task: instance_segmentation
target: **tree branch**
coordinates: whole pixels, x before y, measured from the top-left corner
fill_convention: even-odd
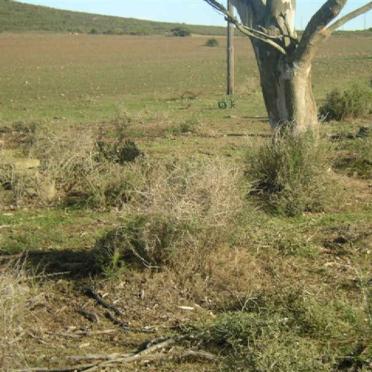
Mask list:
[[[252,38],[257,39],[269,45],[281,53],[285,55],[287,54],[286,50],[272,39],[280,39],[282,37],[274,37],[267,34],[263,32],[246,26],[239,22],[237,18],[226,9],[222,4],[215,0],[203,0],[215,9],[224,15],[228,21],[234,24],[239,31],[248,36]]]
[[[347,2],[347,0],[327,0],[321,8],[317,11],[308,24],[304,32],[295,54],[294,57],[295,62],[302,63],[310,63],[315,53],[317,47],[318,47],[322,40],[326,39],[330,34],[326,27],[329,23],[339,15]]]
[[[332,33],[333,32],[344,25],[344,24],[353,19],[367,12],[372,9],[372,1],[367,4],[349,13],[338,20],[328,27],[327,28],[328,31]]]

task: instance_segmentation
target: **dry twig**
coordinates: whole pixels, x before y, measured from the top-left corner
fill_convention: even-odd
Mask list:
[[[148,343],[145,346],[134,352],[126,354],[116,354],[98,355],[94,354],[83,356],[73,356],[68,358],[77,361],[91,360],[95,362],[69,367],[64,367],[51,369],[45,368],[35,368],[20,370],[17,372],[70,372],[74,371],[78,372],[83,371],[89,372],[118,365],[127,364],[144,360],[147,362],[169,358],[175,358],[182,359],[192,357],[204,359],[211,361],[215,361],[218,357],[216,355],[203,351],[188,350],[180,352],[178,350],[165,353],[161,351],[189,337],[187,336],[179,336],[177,337],[159,338]]]
[[[109,310],[112,310],[115,314],[119,316],[123,315],[123,312],[117,307],[107,302],[96,292],[91,288],[88,287],[83,289],[83,293],[87,296],[94,299],[98,304]]]
[[[131,327],[126,323],[116,318],[115,317],[111,312],[107,311],[106,313],[105,311],[105,317],[111,321],[114,324],[120,327],[120,328],[126,332],[145,333],[153,333],[156,331],[151,327],[137,328]]]

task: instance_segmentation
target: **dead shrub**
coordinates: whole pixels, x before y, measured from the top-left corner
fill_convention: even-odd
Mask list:
[[[240,207],[242,202],[239,184],[239,171],[222,160],[213,161],[192,159],[188,161],[178,161],[162,164],[156,164],[150,161],[140,162],[133,166],[143,176],[142,180],[135,185],[139,188],[134,190],[131,201],[125,206],[126,216],[126,222],[98,241],[94,250],[94,254],[99,267],[116,268],[122,266],[127,262],[135,261],[149,267],[167,265],[178,267],[187,260],[189,270],[202,267],[208,252],[214,250],[221,240],[226,238],[226,230]]]
[[[27,163],[35,162],[35,159],[24,159],[20,160],[14,159],[9,159],[4,164],[0,164],[0,191],[2,195],[2,207],[10,207],[8,206],[19,207],[28,204],[40,204],[44,205],[50,202],[55,196],[55,192],[54,183],[47,174],[40,172],[38,168],[27,168]],[[23,163],[26,164],[26,168],[18,165]]]
[[[158,212],[172,215],[179,220],[197,220],[204,226],[224,226],[230,222],[242,205],[242,193],[240,187],[240,170],[223,159],[195,159],[178,160],[161,163],[153,161],[147,161],[137,165],[146,182],[143,183],[143,188],[139,190],[138,195],[131,205],[131,209],[147,213],[154,213]]]
[[[75,129],[55,132],[44,130],[38,134],[31,153],[42,161],[40,173],[54,181],[59,202],[63,204],[76,204],[96,208],[121,207],[130,200],[133,189],[132,185],[136,183],[136,171],[129,167],[124,166],[142,154],[134,142],[126,141],[122,142],[118,140],[112,146],[108,144],[103,146],[103,142],[96,142],[94,134],[87,130],[79,135],[74,134]]]

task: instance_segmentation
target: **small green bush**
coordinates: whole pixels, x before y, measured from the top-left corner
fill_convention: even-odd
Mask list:
[[[287,319],[277,314],[264,314],[240,312],[221,313],[213,322],[201,326],[199,340],[207,346],[221,348],[226,357],[223,362],[225,370],[252,371],[262,372],[271,371],[327,371],[329,367],[319,357],[319,350],[310,340],[300,337],[290,330],[287,324]]]
[[[326,121],[333,120],[340,121],[349,118],[355,118],[362,117],[369,114],[372,110],[372,89],[366,86],[355,84],[343,92],[337,89],[333,90],[327,95],[325,103],[320,108],[320,115],[325,118]]]
[[[195,133],[199,123],[197,120],[191,119],[192,120],[187,120],[171,128],[170,127],[170,132],[174,135],[182,135],[186,134]]]
[[[182,27],[176,27],[172,29],[171,28],[172,35],[178,37],[187,37],[191,35],[191,33],[189,29]]]
[[[94,208],[105,209],[112,207],[122,209],[125,205],[131,201],[136,192],[136,188],[142,184],[141,176],[137,174],[137,168],[123,167],[116,164],[97,164],[94,169],[91,169],[89,173],[84,175],[78,183],[73,187],[83,192],[77,194],[77,201],[68,197],[65,200],[66,204],[80,204]]]
[[[253,188],[252,194],[258,196],[265,206],[275,212],[290,216],[295,216],[307,211],[318,211],[323,210],[329,199],[327,176],[328,164],[325,147],[315,139],[312,133],[307,133],[303,135],[293,135],[290,130],[284,130],[272,142],[263,146],[254,154],[249,154],[247,175],[251,180]]]
[[[96,145],[97,149],[97,160],[102,159],[102,158],[110,162],[117,163],[123,166],[125,163],[132,162],[144,154],[142,152],[133,141],[130,140],[118,141],[114,143],[109,143],[101,141],[98,141]]]
[[[205,44],[205,46],[210,47],[218,47],[219,45],[219,43],[217,39],[213,38],[209,39],[208,39]]]
[[[348,147],[348,152],[336,158],[333,165],[335,169],[341,171],[345,173],[349,176],[352,176],[364,179],[371,179],[372,175],[372,141],[371,137],[362,137],[357,135],[358,137],[351,141]]]
[[[116,29],[111,29],[105,32],[105,34],[112,35],[122,35],[124,34],[124,30],[120,28],[114,28]]]
[[[361,355],[354,354],[355,344],[365,345],[362,349],[368,344],[369,336],[367,323],[368,309],[360,303],[352,303],[349,298],[340,295],[336,298],[321,298],[319,288],[313,293],[307,289],[301,288],[302,284],[283,282],[272,287],[271,292],[265,291],[260,291],[240,302],[240,309],[244,304],[244,310],[220,313],[213,319],[194,324],[184,329],[184,333],[192,335],[191,340],[213,351],[218,350],[222,357],[222,370],[257,371],[263,372],[270,371],[329,371],[338,370],[337,366],[344,357],[354,355],[355,359],[351,357],[351,365],[368,366],[368,349]]]
[[[129,264],[133,264],[141,267],[160,267],[168,262],[178,242],[182,241],[184,245],[192,230],[191,225],[178,221],[171,217],[158,214],[151,215],[138,215],[128,218],[127,222],[121,226],[109,232],[102,238],[98,240],[93,251],[93,255],[96,269],[97,272],[112,273]]]

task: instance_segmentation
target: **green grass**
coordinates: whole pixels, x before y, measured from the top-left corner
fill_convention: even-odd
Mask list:
[[[90,247],[94,242],[96,237],[105,229],[104,224],[97,228],[96,215],[88,211],[82,211],[71,209],[58,209],[54,210],[50,210],[8,213],[0,216],[0,224],[2,227],[1,245],[0,254],[11,254],[32,252],[39,251],[71,249],[80,249],[84,247]],[[78,225],[85,226],[85,234],[81,235],[81,232],[75,227]],[[112,217],[106,214],[104,218],[108,217],[110,222]]]

